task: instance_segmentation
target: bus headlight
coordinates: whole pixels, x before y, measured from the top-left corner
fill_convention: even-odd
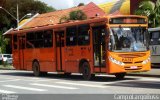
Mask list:
[[[125,64],[122,62],[117,60],[110,56],[109,55],[109,60],[114,63],[118,65],[124,66]]]
[[[143,61],[142,64],[147,64],[150,60],[150,56],[149,58]]]

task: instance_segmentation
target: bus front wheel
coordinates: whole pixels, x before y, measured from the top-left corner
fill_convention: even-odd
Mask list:
[[[117,79],[124,79],[124,78],[126,74],[127,73],[116,73],[115,75]]]
[[[86,80],[90,80],[92,76],[91,73],[90,67],[88,62],[84,62],[81,67],[81,71],[84,79]]]
[[[35,76],[40,76],[41,72],[40,74],[40,67],[38,62],[34,62],[33,65],[33,72]]]

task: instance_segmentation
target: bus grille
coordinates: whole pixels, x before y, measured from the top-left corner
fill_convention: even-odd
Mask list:
[[[144,61],[138,61],[136,62],[123,62],[126,64],[140,64]]]
[[[119,57],[126,58],[133,58],[142,57],[146,55],[145,53],[139,53],[135,54],[119,54]]]

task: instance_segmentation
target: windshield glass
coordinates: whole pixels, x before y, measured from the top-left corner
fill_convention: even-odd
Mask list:
[[[147,51],[148,49],[148,33],[146,29],[147,28],[137,27],[133,27],[125,28],[119,27],[117,28],[111,28],[111,41],[112,51],[119,52],[129,52],[133,51],[131,52],[136,51]]]

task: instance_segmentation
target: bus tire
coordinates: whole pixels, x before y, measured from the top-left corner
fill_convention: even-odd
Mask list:
[[[86,80],[90,80],[92,76],[89,64],[88,62],[84,62],[81,67],[81,71],[84,79]]]
[[[118,79],[124,79],[124,78],[126,74],[127,73],[117,73],[115,75],[117,80]]]
[[[37,77],[41,75],[39,63],[38,62],[34,62],[33,65],[33,70],[34,76],[38,76]]]

